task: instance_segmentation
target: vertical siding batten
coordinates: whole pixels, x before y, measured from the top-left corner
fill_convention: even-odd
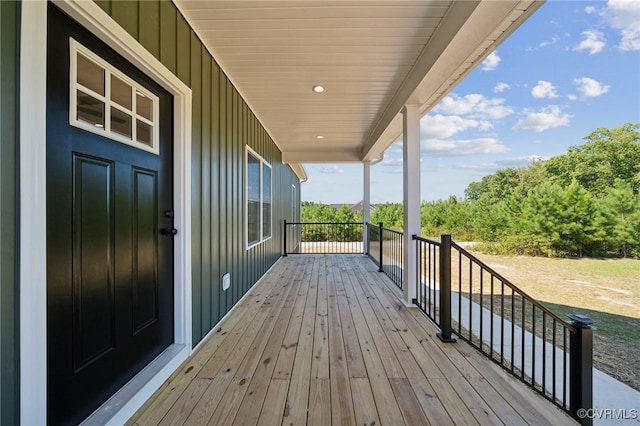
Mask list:
[[[228,190],[227,169],[227,115],[228,110],[227,105],[227,77],[221,71],[220,76],[220,123],[220,132],[219,149],[220,155],[219,159],[220,177],[220,193],[218,210],[220,215],[220,232],[219,236],[220,250],[220,280],[227,271],[227,255],[228,251],[227,238],[227,194]],[[228,291],[220,293],[220,308],[221,312],[226,312],[230,309],[227,299]]]
[[[202,145],[200,161],[201,165],[201,191],[202,195],[201,210],[202,260],[201,266],[202,270],[202,291],[201,298],[202,314],[201,323],[204,336],[208,330],[212,315],[211,302],[212,281],[211,270],[211,242],[208,237],[211,233],[211,212],[212,208],[211,199],[211,137],[210,133],[211,125],[211,59],[203,45],[201,56],[201,78],[202,102],[201,106],[202,122]]]
[[[172,2],[167,0],[163,0],[160,4],[160,60],[171,72],[176,73],[176,55],[177,47],[176,26],[177,10]]]
[[[160,59],[160,3],[156,0],[147,0],[139,3],[138,30],[138,39],[155,58]]]
[[[18,47],[20,14],[20,3],[0,1],[0,190],[0,362],[0,425],[19,425],[19,380],[17,372],[20,368],[18,351],[19,347],[18,314],[18,232],[19,227],[18,178],[18,123],[19,97],[18,93],[19,57]]]
[[[224,142],[225,148],[225,156],[223,160],[227,165],[226,170],[226,178],[227,184],[224,188],[225,204],[225,226],[227,230],[227,236],[224,241],[225,243],[226,261],[224,265],[225,271],[231,274],[231,287],[226,292],[225,299],[229,310],[233,305],[233,288],[236,278],[233,273],[232,267],[233,263],[233,231],[231,227],[233,219],[232,193],[234,189],[232,175],[233,165],[231,164],[232,158],[233,119],[233,97],[231,81],[227,78],[226,83],[227,114],[226,119],[226,128],[227,130]]]
[[[240,157],[239,149],[242,142],[241,135],[239,109],[239,98],[237,90],[233,87],[234,109],[234,114],[233,119],[234,127],[233,150],[233,158],[232,162],[233,168],[233,172],[234,188],[232,192],[233,220],[232,226],[234,231],[234,235],[242,237],[240,238],[233,238],[233,269],[236,280],[236,285],[234,286],[233,301],[234,306],[239,299],[242,287],[242,277],[240,273],[240,250],[243,249],[242,239],[243,233],[239,231],[239,226],[243,219],[239,216],[242,210],[240,204],[241,195],[244,189],[240,185],[239,174],[239,170],[243,168],[243,163]]]
[[[123,28],[133,37],[139,41],[138,22],[139,24],[139,9],[140,3],[127,1],[113,1],[111,7],[111,15],[120,25]]]
[[[180,13],[177,17],[177,32],[176,36],[177,42],[177,77],[186,84],[190,86],[191,84],[191,67],[190,69],[191,62],[190,58],[191,54],[191,38],[196,37],[183,16]]]
[[[193,329],[192,333],[194,346],[202,338],[205,333],[201,326],[202,310],[202,266],[203,262],[202,251],[202,212],[201,208],[203,195],[202,188],[202,97],[202,61],[200,43],[196,35],[192,32],[191,42],[191,87],[193,91],[192,107],[192,257],[192,281]]]
[[[212,309],[211,321],[209,326],[210,330],[221,318],[220,303],[221,282],[220,281],[220,240],[219,236],[220,224],[219,205],[220,189],[219,168],[220,160],[219,150],[220,138],[220,94],[219,81],[220,71],[218,65],[212,60],[211,91],[211,114],[210,118],[212,126],[211,129],[211,155],[210,160],[212,165],[211,170],[211,231],[209,236],[211,248],[211,266],[212,288],[210,301]]]

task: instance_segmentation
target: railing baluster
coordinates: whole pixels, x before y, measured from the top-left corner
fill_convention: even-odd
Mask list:
[[[490,286],[490,348],[489,346],[490,355],[493,359],[494,343],[494,277],[495,276],[491,275]]]
[[[462,334],[462,277],[462,253],[458,250],[458,333],[457,333],[460,337]]]
[[[542,310],[542,334],[543,332],[542,341],[542,371],[542,389],[546,392],[546,349],[547,345],[546,338],[546,312]]]
[[[514,351],[515,345],[515,293],[512,287],[511,292],[511,359],[510,357],[511,363],[511,372],[514,373],[515,362],[515,355]]]
[[[479,312],[480,316],[479,320],[480,326],[480,338],[479,345],[481,350],[482,350],[483,344],[483,316],[484,318],[483,311],[483,270],[481,267],[479,276],[480,292],[479,300],[480,300]]]
[[[469,325],[468,330],[469,336],[469,340],[472,346],[475,346],[473,342],[472,334],[473,326],[473,310],[472,303],[473,305],[472,297],[473,275],[472,265],[472,261],[473,260],[469,259],[469,282],[468,286],[469,316]]]
[[[555,402],[557,398],[556,395],[556,379],[557,373],[556,350],[557,328],[556,320],[557,319],[553,318],[552,340],[553,342],[552,348],[553,348],[552,366],[553,372],[552,393],[552,397]],[[565,348],[562,349],[565,350]]]
[[[521,296],[521,380],[524,381],[525,375],[525,318],[526,310],[525,299]]]
[[[501,332],[500,337],[500,344],[501,348],[500,353],[500,363],[503,367],[504,363],[504,332],[505,334],[504,325],[504,283],[501,279],[501,324],[500,328]]]
[[[536,355],[535,348],[535,341],[536,337],[535,332],[536,328],[535,327],[536,323],[535,322],[535,309],[536,309],[535,305],[532,305],[532,334],[531,338],[532,342],[532,365],[531,384],[534,388],[535,386],[535,353]]]

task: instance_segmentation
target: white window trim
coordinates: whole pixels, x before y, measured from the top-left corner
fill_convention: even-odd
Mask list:
[[[47,385],[46,218],[46,104],[47,1],[28,1],[22,3],[21,12],[20,89],[20,266],[19,292],[20,320],[20,422],[26,425],[42,425],[47,423]],[[169,347],[90,417],[87,421],[95,420],[95,424],[124,424],[179,366],[192,353],[191,232],[191,154],[192,91],[134,39],[93,1],[56,0],[55,4],[88,31],[96,36],[172,94],[174,98],[174,201],[175,223],[180,232],[174,239],[174,344]]]
[[[245,153],[245,159],[244,163],[245,169],[245,187],[244,189],[245,197],[244,208],[245,206],[244,228],[246,251],[261,244],[273,237],[273,167],[262,156],[248,146],[246,146]],[[256,242],[249,242],[248,239],[249,234],[248,229],[248,204],[249,200],[248,193],[248,156],[251,155],[260,161],[259,178],[260,178],[259,189],[260,194],[259,209],[259,233],[260,239]],[[263,219],[263,215],[264,211],[263,206],[264,202],[263,193],[263,167],[267,166],[271,171],[270,178],[271,208],[271,234],[264,238]]]
[[[70,93],[69,124],[73,126],[139,149],[159,155],[159,98],[149,91],[139,83],[132,79],[109,63],[74,39],[70,39]],[[132,96],[131,111],[111,100],[110,92],[111,80],[111,74],[132,87],[134,91],[139,92],[152,101],[152,121],[138,114],[136,110],[136,102],[137,96]],[[88,88],[83,86],[77,82],[77,54],[81,54],[104,70],[105,74],[104,80],[105,88],[105,94],[101,95]],[[104,127],[98,127],[77,119],[77,98],[76,94],[78,90],[104,102]],[[111,131],[111,111],[112,107],[132,116],[131,138],[115,133]],[[137,141],[137,130],[136,123],[137,119],[152,127],[152,146]]]

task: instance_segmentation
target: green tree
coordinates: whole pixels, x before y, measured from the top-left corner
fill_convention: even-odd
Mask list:
[[[378,204],[371,214],[371,223],[376,224],[382,222],[384,227],[396,230],[403,230],[403,224],[404,220],[403,211],[403,205],[400,203],[381,203],[383,204]]]
[[[620,127],[611,129],[599,128],[584,138],[587,142],[581,145],[570,147],[567,154],[554,157],[545,162],[545,167],[554,180],[563,185],[569,185],[573,179],[577,180],[584,188],[595,195],[603,195],[610,188],[614,186],[617,178],[634,184],[633,190],[636,194],[640,189],[640,123],[627,123]]]
[[[603,197],[598,201],[598,210],[603,214],[606,247],[610,250],[624,257],[631,255],[640,253],[640,196],[634,193],[631,183],[618,179],[615,183],[613,187],[608,189]]]
[[[567,188],[563,187],[555,183],[546,182],[531,192],[525,201],[522,218],[519,228],[520,233],[528,233],[539,246],[542,251],[549,255],[576,255],[581,256],[589,250],[594,248],[594,243],[601,241],[602,233],[602,218],[598,211],[591,195],[575,179]]]

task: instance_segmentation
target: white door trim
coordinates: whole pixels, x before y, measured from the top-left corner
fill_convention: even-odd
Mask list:
[[[20,268],[20,424],[46,424],[47,412],[47,369],[46,236],[46,83],[47,1],[22,2],[21,17],[20,86]],[[92,1],[55,0],[57,6],[172,94],[174,98],[174,190],[175,226],[180,230],[175,239],[174,313],[174,344],[94,414],[106,421],[120,423],[134,413],[191,352],[192,344],[191,273],[190,263],[191,255],[191,90]]]

